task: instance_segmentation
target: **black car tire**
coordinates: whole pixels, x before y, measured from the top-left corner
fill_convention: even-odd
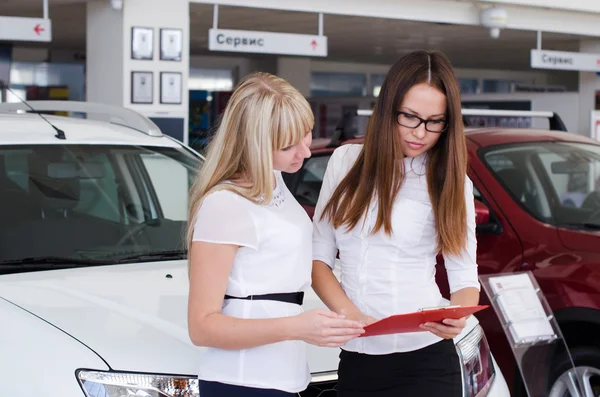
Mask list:
[[[600,349],[596,347],[577,347],[570,350],[576,368],[586,367],[590,367],[595,369],[597,373],[591,379],[592,389],[594,393],[594,397],[600,397]],[[566,353],[555,358],[551,374],[551,380],[549,393],[553,386],[559,378],[562,375],[571,368],[571,363]],[[569,392],[563,396],[566,397],[570,395]]]

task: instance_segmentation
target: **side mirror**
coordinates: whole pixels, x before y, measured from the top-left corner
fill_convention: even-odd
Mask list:
[[[501,225],[497,222],[491,220],[491,215],[490,210],[486,204],[479,200],[475,198],[476,232],[481,233],[496,234],[501,233],[502,229]]]
[[[475,199],[475,207],[476,221],[476,225],[484,225],[489,223],[490,221],[490,211],[488,207],[481,201],[477,199]]]

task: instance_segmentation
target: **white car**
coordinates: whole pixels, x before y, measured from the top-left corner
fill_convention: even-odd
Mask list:
[[[182,235],[186,223],[188,190],[203,158],[187,146],[165,135],[147,118],[129,109],[89,103],[48,101],[28,103],[38,111],[56,111],[88,114],[88,119],[27,113],[25,104],[0,104],[0,310],[0,396],[20,397],[41,396],[79,397],[170,396],[198,396],[196,374],[202,350],[190,343],[186,322],[188,279]],[[506,383],[490,352],[482,330],[472,316],[464,333],[455,340],[463,365],[465,396],[509,396]],[[313,382],[303,396],[334,396],[339,349],[310,347],[310,360]],[[324,307],[311,290],[305,301],[306,308]]]

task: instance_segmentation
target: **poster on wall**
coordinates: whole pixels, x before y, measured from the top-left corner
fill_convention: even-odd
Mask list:
[[[173,61],[181,61],[182,57],[183,39],[183,33],[182,29],[176,29],[160,28],[160,60]]]
[[[178,72],[161,72],[160,77],[161,82],[160,85],[160,104],[182,104],[182,74]]]
[[[131,40],[131,58],[137,60],[153,60],[154,39],[153,34],[154,32],[152,28],[140,27],[132,27]]]
[[[131,76],[131,104],[153,104],[153,72],[132,71]]]

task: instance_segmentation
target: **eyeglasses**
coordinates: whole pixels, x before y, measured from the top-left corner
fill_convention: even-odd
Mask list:
[[[409,128],[415,129],[419,127],[422,123],[425,123],[425,129],[430,132],[437,133],[441,133],[445,131],[448,127],[448,121],[443,119],[427,120],[419,117],[413,114],[397,111],[396,114],[396,120],[399,125]]]

